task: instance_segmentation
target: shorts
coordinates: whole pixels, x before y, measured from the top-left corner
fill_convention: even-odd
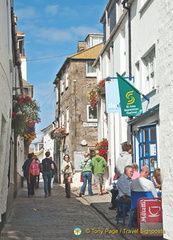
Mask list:
[[[95,184],[97,185],[101,185],[102,186],[104,182],[103,178],[104,174],[102,173],[96,173],[98,174],[94,174],[95,178]]]

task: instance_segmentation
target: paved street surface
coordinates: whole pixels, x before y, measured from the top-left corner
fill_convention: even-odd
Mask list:
[[[11,214],[2,231],[0,239],[3,240],[50,240],[69,240],[73,239],[84,240],[98,240],[111,239],[120,240],[124,239],[131,240],[137,240],[142,238],[137,234],[130,234],[128,231],[128,219],[125,227],[122,227],[121,222],[118,226],[115,221],[115,210],[109,210],[110,202],[110,196],[106,193],[99,197],[94,190],[95,195],[91,196],[84,196],[80,199],[77,194],[78,190],[73,188],[73,193],[70,199],[65,197],[65,192],[63,186],[56,184],[54,184],[51,197],[44,198],[43,183],[40,183],[40,188],[35,190],[35,196],[31,198],[27,198],[27,193],[26,184],[24,184],[24,188],[20,190],[20,191],[12,206]],[[81,228],[81,234],[79,233]]]

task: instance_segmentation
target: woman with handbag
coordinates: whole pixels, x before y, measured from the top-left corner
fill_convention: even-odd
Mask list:
[[[72,162],[70,160],[70,156],[67,154],[66,154],[63,159],[62,169],[61,171],[64,175],[64,179],[63,184],[64,182],[65,186],[66,197],[69,198],[71,197],[71,187],[72,179],[74,172],[74,168]]]
[[[80,166],[82,170],[81,176],[83,179],[83,184],[80,191],[79,196],[82,197],[80,196],[84,195],[86,189],[87,183],[88,181],[88,195],[92,196],[93,195],[92,188],[92,166],[91,162],[92,162],[90,158],[90,154],[89,153],[85,153],[87,154],[84,154],[85,159],[80,163]]]

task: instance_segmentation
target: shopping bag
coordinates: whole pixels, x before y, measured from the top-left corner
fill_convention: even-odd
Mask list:
[[[82,174],[81,172],[80,178],[80,182],[84,182],[84,180],[82,176]]]

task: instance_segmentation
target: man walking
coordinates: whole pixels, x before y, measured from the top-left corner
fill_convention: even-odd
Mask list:
[[[45,196],[46,198],[49,194],[50,197],[51,193],[51,185],[52,171],[54,168],[53,162],[50,158],[50,152],[46,152],[45,154],[46,158],[42,160],[43,169],[43,173],[44,187]]]
[[[95,182],[97,186],[98,190],[98,195],[102,195],[102,191],[103,181],[104,183],[103,177],[105,172],[105,168],[107,164],[107,163],[103,157],[99,156],[99,150],[95,150],[95,157],[92,158],[92,165],[93,173],[95,177]]]

